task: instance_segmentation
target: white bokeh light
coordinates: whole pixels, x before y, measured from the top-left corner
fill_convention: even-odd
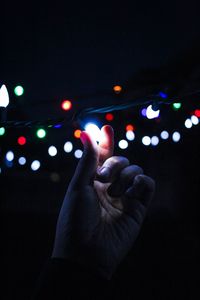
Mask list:
[[[126,140],[122,139],[123,140],[120,140],[118,144],[119,148],[124,149],[126,149],[128,146],[128,142]]]
[[[97,125],[93,123],[89,123],[84,126],[85,130],[95,141],[99,142],[101,139],[101,131]]]
[[[13,161],[14,157],[14,153],[12,151],[8,151],[6,154],[6,157],[7,161]]]
[[[193,125],[198,125],[199,124],[199,120],[197,116],[193,115],[191,117],[191,121]]]
[[[142,138],[142,142],[145,146],[149,146],[151,143],[151,138],[149,136],[145,136]]]
[[[126,137],[129,141],[133,141],[135,138],[135,133],[133,131],[129,130],[126,132]]]
[[[159,117],[160,111],[160,110],[155,111],[152,109],[152,105],[149,105],[146,110],[146,115],[148,119],[153,119]]]
[[[31,168],[33,171],[37,171],[40,167],[41,164],[40,163],[38,160],[34,160],[31,165]]]
[[[26,163],[26,158],[25,157],[21,157],[18,159],[18,163],[21,165],[25,165]]]
[[[57,152],[57,150],[55,146],[51,146],[48,148],[48,152],[50,156],[56,156]]]
[[[78,149],[74,152],[74,156],[78,159],[80,159],[82,157],[83,151],[79,149]]]
[[[175,142],[179,142],[179,141],[181,137],[180,133],[178,132],[174,132],[172,135],[172,140]]]
[[[160,135],[162,139],[166,140],[167,139],[169,138],[169,133],[168,132],[164,130],[165,131],[162,131]]]
[[[191,128],[193,124],[192,123],[191,119],[186,119],[185,123],[185,127],[189,129],[190,128]]]
[[[67,141],[64,145],[64,150],[66,153],[70,153],[73,149],[73,144],[69,141]]]
[[[153,136],[151,139],[151,145],[156,146],[157,146],[159,142],[159,138],[157,136]]]
[[[9,95],[7,89],[5,85],[2,85],[0,89],[0,107],[4,107],[6,108],[8,106],[9,102]]]

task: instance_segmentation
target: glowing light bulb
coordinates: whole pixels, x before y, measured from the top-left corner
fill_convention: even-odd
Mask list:
[[[20,96],[23,95],[24,91],[24,88],[23,87],[19,85],[20,86],[16,86],[14,89],[14,92],[16,96]]]
[[[161,110],[155,110],[157,111],[153,110],[152,105],[149,105],[146,110],[146,115],[148,119],[153,119],[159,117],[160,111]]]
[[[18,163],[21,165],[25,165],[26,163],[26,158],[25,157],[21,157],[18,159]]]
[[[74,156],[78,159],[80,159],[82,157],[83,151],[79,149],[78,149],[74,152]]]
[[[158,145],[159,141],[159,138],[157,136],[153,136],[151,139],[151,145],[155,146]]]
[[[160,137],[161,135],[161,138],[165,140],[169,138],[169,133],[168,132],[164,130],[163,132],[162,130]]]
[[[70,110],[72,108],[72,104],[70,100],[64,100],[61,105],[62,109],[66,111]]]
[[[193,125],[198,125],[199,124],[199,120],[197,116],[193,115],[192,114],[191,119]]]
[[[145,136],[142,138],[142,142],[145,146],[149,146],[151,144],[151,140],[149,136]]]
[[[114,92],[117,94],[121,92],[122,91],[122,87],[119,85],[115,85],[113,88]]]
[[[53,157],[54,156],[56,156],[57,152],[57,150],[55,146],[50,146],[48,149],[48,151],[49,155]]]
[[[26,144],[26,138],[24,136],[20,136],[17,141],[20,146],[21,144],[21,146]]]
[[[120,140],[118,144],[119,148],[124,149],[126,149],[128,146],[128,142],[126,140],[122,139],[123,140]]]
[[[41,128],[37,130],[36,134],[38,138],[44,138],[46,135],[46,131],[43,129]]]
[[[8,151],[6,154],[6,160],[8,161],[12,161],[14,158],[14,153],[12,151]]]
[[[9,102],[9,95],[7,89],[5,85],[2,85],[0,89],[0,107],[2,107],[6,108],[8,106]]]
[[[34,160],[31,165],[31,168],[33,171],[37,171],[40,167],[41,164],[40,163],[38,160]]]
[[[181,136],[179,132],[174,132],[172,135],[172,139],[174,142],[178,142],[180,140]]]
[[[190,128],[191,128],[193,124],[191,120],[190,119],[186,119],[185,123],[185,127],[189,129]]]
[[[101,139],[101,131],[98,126],[93,123],[89,123],[85,125],[85,130],[95,141],[99,142]]]
[[[71,152],[73,148],[73,144],[69,141],[67,141],[64,145],[64,150],[66,153],[70,153]]]
[[[135,135],[134,132],[129,130],[129,131],[126,132],[126,137],[129,141],[133,141],[135,139]]]

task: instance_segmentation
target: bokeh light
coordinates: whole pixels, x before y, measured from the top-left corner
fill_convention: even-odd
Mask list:
[[[53,157],[54,156],[56,156],[57,152],[57,148],[54,146],[50,146],[48,149],[48,151],[49,155]]]
[[[41,128],[37,130],[36,133],[37,137],[41,139],[45,137],[46,135],[46,131],[43,129]]]
[[[70,100],[63,100],[62,104],[61,105],[62,109],[66,111],[70,110],[72,108],[72,104]]]
[[[187,118],[189,119],[186,119],[185,123],[185,127],[189,129],[191,128],[193,124],[192,123],[191,119]]]
[[[31,168],[33,171],[37,171],[40,167],[41,166],[40,161],[36,160],[34,160],[31,164]]]
[[[159,143],[159,138],[157,136],[153,136],[151,139],[151,145],[154,146],[158,145]]]
[[[113,88],[114,92],[118,94],[119,93],[122,91],[122,87],[119,85],[115,85]]]
[[[197,116],[193,115],[192,114],[191,119],[193,125],[198,125],[199,124],[199,120]]]
[[[105,115],[105,119],[108,121],[112,121],[114,118],[114,117],[112,113],[108,113]]]
[[[80,138],[81,134],[81,130],[80,129],[76,129],[74,132],[74,137],[76,138]]]
[[[74,156],[78,159],[80,159],[82,157],[83,151],[79,149],[78,149],[74,152]]]
[[[101,131],[97,125],[93,123],[89,123],[85,125],[85,130],[95,141],[99,142],[101,138]]]
[[[126,124],[126,131],[134,131],[135,129],[135,128],[132,124],[128,124],[127,126]]]
[[[181,108],[182,104],[180,103],[173,103],[172,108],[175,110],[179,110]]]
[[[0,127],[0,136],[3,136],[5,133],[5,128],[4,127]]]
[[[73,149],[73,144],[69,141],[67,141],[64,145],[64,150],[66,153],[70,153]]]
[[[145,146],[149,146],[151,143],[151,138],[149,136],[145,136],[142,138],[142,142]]]
[[[125,140],[123,139],[119,141],[118,145],[120,149],[126,149],[128,146],[128,142]]]
[[[175,131],[172,135],[172,139],[174,142],[178,142],[179,141],[181,137],[180,133],[176,131],[176,133]]]
[[[169,138],[169,133],[165,130],[163,131],[162,131],[160,135],[161,137],[161,138],[165,140]]]
[[[18,159],[18,163],[21,165],[25,165],[26,163],[26,158],[25,157],[21,157]]]
[[[127,140],[132,141],[135,139],[135,133],[132,131],[130,130],[126,132],[126,136]]]
[[[199,118],[200,118],[200,109],[197,109],[194,111],[194,115]]]
[[[26,138],[24,136],[20,136],[17,141],[19,145],[25,145],[26,143]]]
[[[21,86],[19,85],[14,88],[14,92],[16,96],[20,96],[24,94],[24,88]]]
[[[146,110],[146,115],[148,119],[153,119],[159,117],[160,111],[161,110],[155,110],[157,111],[153,110],[152,105],[149,105]]]
[[[13,161],[14,157],[14,153],[12,151],[8,151],[6,154],[6,160],[9,161]]]

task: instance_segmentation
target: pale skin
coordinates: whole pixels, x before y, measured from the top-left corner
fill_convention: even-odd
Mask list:
[[[82,131],[81,140],[84,146],[84,152],[82,157],[78,164],[74,175],[70,183],[59,215],[53,252],[52,257],[66,259],[73,261],[89,268],[106,279],[110,279],[120,263],[125,257],[132,247],[138,235],[154,192],[155,186],[153,179],[143,174],[143,170],[138,166],[130,163],[127,158],[120,156],[113,156],[114,146],[114,133],[111,126],[106,125],[101,128],[102,138],[98,145],[87,132]]]

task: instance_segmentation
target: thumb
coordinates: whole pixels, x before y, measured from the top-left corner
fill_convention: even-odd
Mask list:
[[[83,144],[84,148],[83,154],[78,164],[74,175],[72,179],[73,184],[79,187],[82,186],[88,185],[93,183],[94,176],[95,176],[98,163],[98,147],[96,143],[88,133],[84,131],[81,132],[81,136],[80,138]]]

